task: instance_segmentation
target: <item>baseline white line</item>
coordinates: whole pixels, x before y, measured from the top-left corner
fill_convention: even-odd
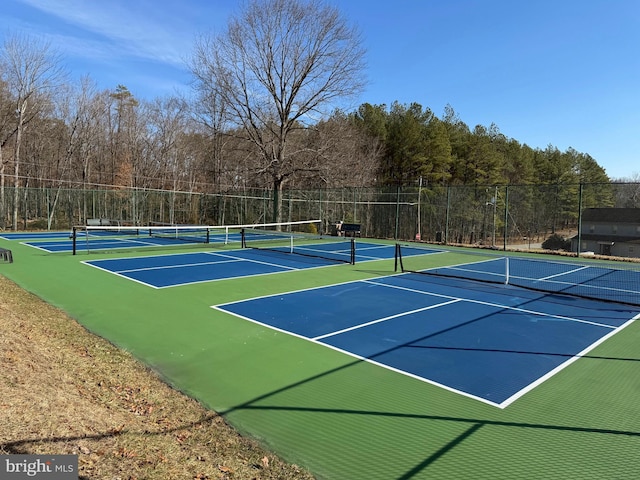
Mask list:
[[[317,342],[308,338],[304,339],[323,346],[352,357],[359,360],[411,378],[443,389],[450,392],[496,407],[500,408],[500,404],[492,401],[452,387],[448,385],[440,383],[436,381],[407,371],[354,353],[322,342]]]
[[[29,243],[28,241],[23,241],[25,242],[19,242],[19,244],[38,249],[39,250],[49,253],[58,253],[51,250],[35,245],[34,242]]]
[[[466,392],[435,381],[371,359],[317,340],[256,320],[249,317],[225,310],[219,306],[213,306],[209,307],[225,314],[232,315],[236,317],[275,331],[296,337],[323,347],[328,348],[356,359],[414,379],[472,399],[476,400],[489,405],[500,408],[500,405],[484,398]],[[354,282],[344,282],[348,284]]]
[[[585,356],[591,351],[604,342],[631,324],[640,319],[640,313],[620,326],[616,328],[593,343],[586,347],[586,348],[541,377],[499,404],[499,408],[505,408],[509,405],[553,376],[579,359]]]
[[[84,264],[97,269],[120,277],[124,279],[138,283],[142,285],[156,289],[162,288],[151,284],[138,280],[122,274],[116,271],[111,270],[89,263],[92,261],[81,261],[80,263]]]
[[[496,304],[432,293],[414,289],[381,283],[368,279],[343,282],[336,284],[320,286],[260,296],[246,299],[209,306],[214,310],[237,317],[255,324],[323,346],[357,359],[366,362],[443,389],[481,402],[499,408],[504,409],[519,398],[563,369],[635,321],[640,320],[640,313],[619,327],[593,323],[595,325],[613,329],[599,340],[559,366],[525,387],[504,401],[499,403],[462,391],[426,378],[353,353],[320,341],[322,337],[310,338],[236,313],[225,309],[224,306],[265,298],[344,285],[359,283],[365,283],[404,290],[444,298],[448,298],[452,301],[444,303],[450,304],[459,301],[464,301],[526,312],[527,310]],[[571,321],[581,322],[581,320],[567,317],[557,316],[531,311],[530,313],[542,316],[554,317]],[[401,275],[392,275],[387,278]]]
[[[311,338],[314,340],[320,340],[343,333],[362,328],[379,323],[393,319],[436,308],[445,306],[462,300],[450,300],[442,303],[420,308],[405,312],[400,313],[364,323],[326,334]]]

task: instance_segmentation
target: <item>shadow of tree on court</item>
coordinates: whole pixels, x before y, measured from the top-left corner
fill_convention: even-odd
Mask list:
[[[377,353],[366,358],[359,358],[340,366],[261,395],[241,404],[220,412],[221,415],[226,416],[241,410],[301,412],[324,414],[340,414],[361,416],[384,417],[433,421],[442,421],[469,425],[462,433],[440,447],[437,451],[395,478],[395,480],[407,480],[424,471],[437,460],[488,426],[504,428],[513,428],[543,431],[554,431],[630,437],[640,439],[640,431],[534,423],[435,415],[417,414],[383,411],[372,411],[368,410],[303,407],[290,406],[256,405],[261,401],[275,397],[280,394],[356,366],[402,348],[417,348],[471,351],[553,356],[569,359],[574,357],[584,359],[630,362],[640,362],[640,358],[632,358],[605,356],[588,354],[580,355],[573,353],[533,351],[522,350],[469,348],[463,347],[448,347],[415,345],[417,343],[457,329],[491,316],[485,315],[412,340]]]

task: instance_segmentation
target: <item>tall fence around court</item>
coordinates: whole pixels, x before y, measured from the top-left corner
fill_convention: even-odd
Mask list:
[[[582,211],[588,208],[616,207],[621,208],[640,208],[640,183],[609,183],[605,184],[503,185],[446,186],[416,185],[380,188],[350,188],[307,190],[285,190],[280,197],[282,222],[321,218],[326,232],[338,221],[360,224],[363,237],[405,240],[419,240],[449,244],[468,244],[505,248],[511,245],[532,245],[541,243],[554,233],[567,237],[577,235]],[[69,229],[74,225],[85,224],[88,219],[101,218],[141,225],[157,223],[214,225],[264,223],[274,220],[273,192],[268,189],[245,189],[215,194],[134,189],[99,189],[19,188],[17,209],[13,208],[14,189],[5,185],[0,198],[0,229],[11,229],[15,211],[18,219],[18,229]]]

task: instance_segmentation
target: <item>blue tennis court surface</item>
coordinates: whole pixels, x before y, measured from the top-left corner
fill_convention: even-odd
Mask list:
[[[11,241],[35,240],[42,239],[51,239],[55,238],[60,239],[69,239],[71,233],[60,231],[37,231],[35,232],[5,232],[0,234],[0,238]]]
[[[76,249],[80,252],[137,249],[148,247],[167,247],[190,244],[184,240],[168,237],[158,237],[144,236],[123,238],[116,236],[112,233],[102,233],[93,233],[92,238],[83,237],[77,238]],[[40,232],[36,235],[32,234],[8,234],[7,240],[30,240],[23,243],[32,247],[52,253],[73,252],[73,242],[69,232]],[[240,233],[227,235],[211,235],[209,239],[210,244],[240,243]]]
[[[604,302],[539,293],[508,286],[498,286],[447,278],[425,280],[423,275],[403,274],[371,280],[354,282],[212,306],[217,310],[333,348],[358,358],[501,408],[505,407],[574,361],[585,356],[599,344],[638,318],[640,308],[615,306]]]
[[[92,238],[79,238],[76,243],[77,252],[81,252],[141,249],[148,247],[164,247],[197,245],[180,239],[168,237],[134,236],[123,238],[108,232],[94,232]],[[30,233],[9,233],[2,236],[7,240],[19,240],[32,247],[51,253],[69,253],[73,251],[73,243],[69,232],[38,232]],[[357,242],[357,261],[363,261],[393,258],[394,254],[394,246],[387,244],[380,244],[364,242]],[[210,234],[209,239],[209,244],[201,244],[203,248],[210,246],[233,244],[240,245],[241,239],[240,233],[230,233],[228,234]],[[422,248],[418,254],[430,253]],[[331,248],[330,243],[323,247],[319,246],[315,248]]]
[[[274,251],[248,248],[248,249],[200,252],[85,261],[84,263],[134,281],[156,288],[162,288],[257,275],[264,275],[304,269],[341,265],[335,261],[318,257],[285,253]],[[394,258],[394,245],[362,242],[358,250],[357,261],[366,261]],[[321,255],[323,248],[332,248],[332,244],[308,245],[304,248],[315,250]],[[337,253],[332,250],[330,253],[333,257]],[[348,252],[344,254],[348,257]]]
[[[258,275],[263,275],[327,265],[326,261],[312,259],[303,261],[297,257],[288,260],[284,258],[277,261],[271,261],[262,254],[257,254],[252,250],[234,250],[223,253],[217,252],[190,253],[131,258],[89,261],[85,263],[149,286],[156,288],[163,288],[203,282]]]
[[[404,248],[402,263],[403,271],[416,272],[423,272],[451,277],[457,277],[495,283],[507,284],[548,292],[567,294],[594,299],[612,301],[634,305],[640,305],[640,269],[637,264],[619,262],[615,265],[611,263],[601,263],[579,262],[534,258],[530,257],[469,255],[470,261],[455,265],[432,267],[424,262],[428,255],[420,255],[421,248]]]

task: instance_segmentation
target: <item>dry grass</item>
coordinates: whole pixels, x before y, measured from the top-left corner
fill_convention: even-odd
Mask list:
[[[0,276],[0,426],[0,454],[77,454],[79,458],[79,474],[82,479],[312,479],[311,475],[295,465],[287,464],[262,448],[254,441],[240,436],[218,415],[171,388],[131,356],[102,339],[91,334],[59,310],[47,304]]]

